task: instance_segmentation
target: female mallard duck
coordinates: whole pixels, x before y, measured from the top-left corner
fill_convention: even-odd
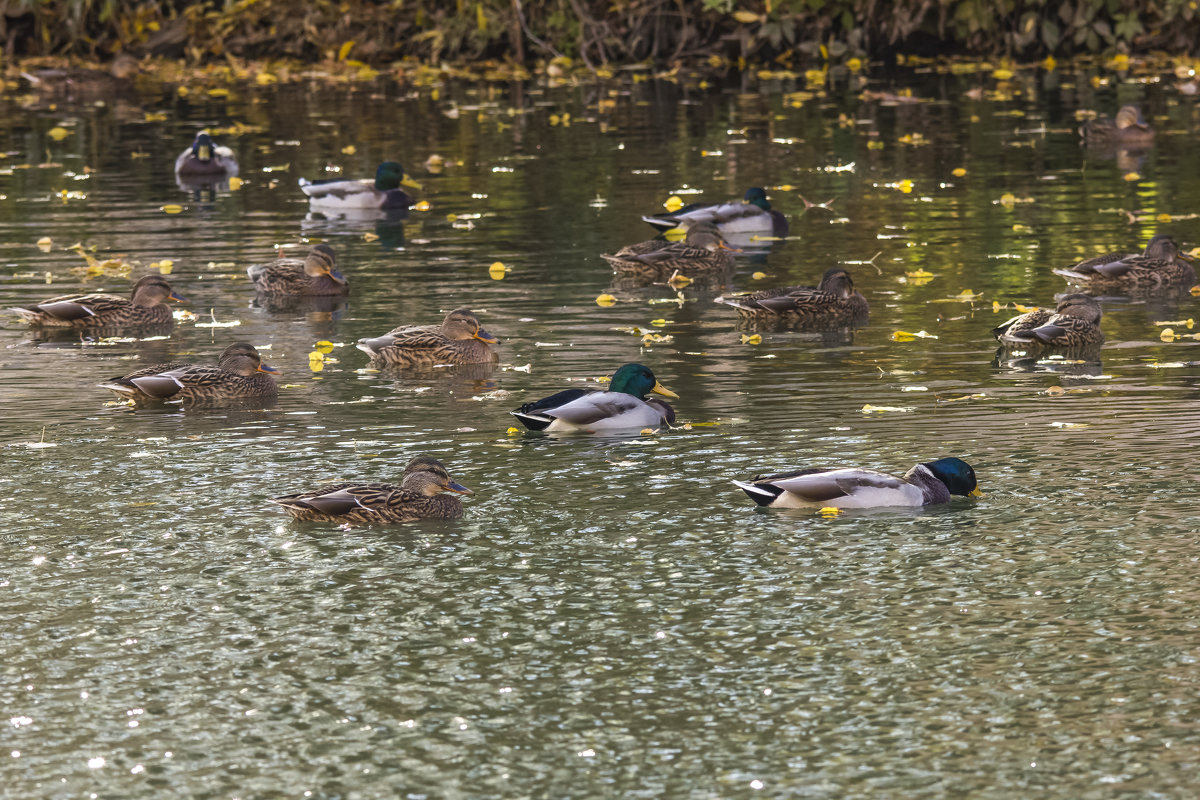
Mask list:
[[[282,258],[271,262],[250,266],[246,272],[259,293],[280,296],[314,296],[343,295],[348,293],[348,282],[336,268],[336,261],[333,249],[324,243],[313,246],[304,259]]]
[[[746,191],[742,202],[711,205],[691,204],[671,213],[643,217],[643,220],[659,230],[667,230],[687,223],[708,222],[717,226],[723,236],[728,237],[737,234],[745,236],[753,235],[783,237],[788,234],[789,226],[786,218],[780,211],[772,209],[767,199],[765,190],[759,187],[752,187]]]
[[[948,502],[952,495],[981,497],[974,471],[970,465],[955,456],[917,464],[901,477],[872,470],[855,468],[807,469],[776,475],[755,477],[750,482],[732,481],[759,505],[780,508],[869,508],[895,506],[917,507]]]
[[[386,210],[407,209],[415,202],[407,193],[400,189],[401,185],[420,190],[422,186],[409,177],[399,163],[390,161],[379,164],[373,183],[370,179],[354,180],[339,179],[311,181],[302,178],[298,181],[302,191],[308,196],[311,208],[334,209],[377,209]]]
[[[1005,346],[1043,347],[1068,349],[1100,346],[1106,339],[1099,326],[1102,313],[1100,305],[1090,296],[1083,293],[1063,296],[1053,313],[1045,309],[1037,309],[1012,318],[993,329],[994,336]]]
[[[634,253],[629,250],[646,248],[649,242],[631,246],[613,255],[602,254],[602,258],[609,262],[616,274],[654,281],[665,281],[677,274],[690,278],[728,275],[734,269],[735,261],[731,250],[709,223],[690,226],[685,239],[648,252]]]
[[[174,169],[177,176],[196,178],[207,177],[215,178],[236,176],[238,172],[238,164],[231,148],[216,145],[207,132],[200,132],[195,138],[192,144],[177,157]]]
[[[365,483],[341,483],[306,492],[274,498],[270,501],[284,506],[293,517],[300,520],[366,524],[377,523],[402,523],[425,519],[458,519],[464,514],[460,499],[442,493],[474,494],[471,490],[453,481],[440,461],[429,457],[417,457],[406,466],[400,485]]]
[[[490,346],[499,340],[483,328],[474,314],[469,309],[461,308],[448,313],[440,325],[418,326],[399,326],[381,337],[358,340],[357,347],[371,357],[372,361],[385,365],[407,368],[431,367],[442,364],[456,365],[490,363],[498,360],[498,355]]]
[[[132,379],[156,375],[167,372],[194,366],[191,362],[165,362],[154,365],[137,369],[122,376],[114,378],[98,386],[111,389],[123,397],[128,396],[128,391],[137,389],[136,384],[132,383]],[[242,354],[247,355],[257,355],[257,349],[252,345],[245,342],[237,342],[228,346],[220,355],[218,363],[234,355]]]
[[[26,307],[11,308],[31,325],[46,327],[67,327],[87,330],[168,324],[173,321],[172,310],[165,304],[168,299],[186,303],[185,298],[174,292],[168,282],[161,275],[148,275],[138,280],[133,286],[130,299],[108,294],[63,295]]]
[[[218,365],[188,365],[147,375],[143,369],[101,385],[138,405],[154,401],[177,402],[186,406],[217,403],[227,401],[274,398],[277,393],[276,383],[268,373],[277,373],[275,369],[263,363],[257,350],[249,343],[236,343],[225,350]]]
[[[1150,239],[1143,254],[1125,253],[1112,253],[1083,261],[1070,268],[1052,270],[1070,282],[1092,291],[1132,291],[1174,287],[1189,288],[1197,282],[1196,272],[1172,237],[1166,234],[1158,234]]]
[[[554,432],[607,432],[631,429],[655,428],[675,422],[674,409],[664,401],[645,398],[651,392],[670,398],[679,398],[676,394],[660,384],[650,369],[644,365],[633,363],[623,365],[613,374],[607,391],[581,388],[565,390],[523,406],[511,412],[530,430]]]
[[[855,289],[849,272],[837,266],[826,271],[816,289],[797,286],[765,290],[736,298],[716,298],[716,302],[722,302],[735,308],[742,322],[756,324],[784,324],[794,327],[831,327],[865,322],[869,314],[869,306],[865,297]]]
[[[1147,146],[1152,143],[1155,137],[1155,131],[1145,122],[1136,106],[1128,105],[1119,109],[1115,118],[1100,118],[1087,121],[1078,130],[1085,144],[1094,146],[1131,147]]]

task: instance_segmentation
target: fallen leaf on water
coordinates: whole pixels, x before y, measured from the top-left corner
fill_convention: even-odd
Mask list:
[[[341,153],[347,155],[354,155],[356,152],[356,148],[353,144],[345,146],[341,149]]]
[[[595,300],[596,304],[601,306],[608,307],[613,305],[618,301],[613,295],[606,293],[596,296]]]
[[[1124,174],[1123,179],[1128,182],[1132,182],[1140,180],[1141,177],[1140,174],[1135,171],[1131,171]]]
[[[173,261],[170,259],[164,259],[157,262],[153,262],[149,266],[160,271],[160,274],[167,275],[171,273],[173,269]]]
[[[1189,329],[1192,329],[1194,325],[1194,318],[1187,318],[1189,319],[1178,321],[1158,321],[1154,322],[1155,325],[1164,326],[1182,325]]]
[[[967,173],[967,169],[960,167],[952,170],[952,175],[956,177],[964,177]]]
[[[500,280],[504,278],[508,270],[508,269],[501,261],[495,261],[489,267],[489,275],[494,280]]]
[[[870,404],[865,404],[861,409],[861,413],[885,413],[889,412],[906,413],[916,411],[915,407],[878,406]]]
[[[650,324],[660,328],[669,324],[667,320],[663,319],[656,319],[652,320]]]
[[[229,179],[229,187],[231,191],[237,191],[244,185],[244,180],[236,176],[234,176]]]
[[[161,211],[167,214],[179,214],[184,210],[183,206],[176,204],[167,204],[160,207]]]
[[[903,342],[912,341],[917,338],[932,339],[938,339],[938,336],[930,334],[923,330],[913,333],[902,331],[895,331],[891,337],[894,341]]]
[[[742,334],[740,340],[742,344],[759,345],[762,341],[761,335],[757,334],[750,335]]]
[[[371,232],[364,232],[363,236],[363,240],[368,243],[377,241],[380,238],[378,234]]]
[[[506,434],[511,436],[512,435],[520,434],[521,430],[519,428],[510,426],[510,427],[506,429]]]
[[[1067,429],[1076,428],[1085,428],[1090,426],[1085,423],[1061,422],[1052,422],[1049,426],[1054,427]]]
[[[69,135],[69,131],[62,127],[57,126],[50,129],[48,132],[49,137],[57,141],[61,141]]]
[[[325,361],[324,355],[318,351],[314,351],[309,353],[309,367],[312,372],[319,372],[324,369]]]
[[[934,274],[923,269],[919,269],[915,271],[905,271],[905,276],[912,278],[930,278],[934,277]]]
[[[672,195],[663,204],[667,211],[674,212],[680,209],[684,205],[682,200],[677,195]]]
[[[935,396],[935,403],[948,403],[959,402],[974,399],[986,399],[986,394],[982,393],[974,393],[970,394],[952,397],[947,397]]]
[[[37,246],[42,252],[47,253],[51,251],[52,247],[52,241],[51,237],[45,236],[38,239],[36,243]]]
[[[335,346],[334,343],[326,340],[315,342],[314,348],[321,354],[326,354],[331,353]]]
[[[422,211],[429,211],[432,207],[428,201],[422,200],[412,206],[413,210]]]
[[[837,507],[827,506],[819,509],[818,512],[822,517],[829,519],[835,518],[842,513],[842,509]]]

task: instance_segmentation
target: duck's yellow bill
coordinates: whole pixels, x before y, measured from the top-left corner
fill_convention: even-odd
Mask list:
[[[404,174],[400,182],[403,185],[420,191],[423,188],[421,184],[413,179],[408,174]]]
[[[984,495],[977,486],[976,488],[971,491],[968,496],[975,497],[983,497]]]
[[[662,384],[656,381],[655,386],[650,390],[654,393],[659,394],[674,399],[680,398],[677,394],[663,386]]]

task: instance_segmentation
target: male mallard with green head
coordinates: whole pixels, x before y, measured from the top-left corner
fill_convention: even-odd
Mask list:
[[[805,469],[783,474],[756,477],[749,481],[732,481],[758,505],[777,508],[838,508],[917,507],[948,502],[953,495],[981,497],[973,467],[955,456],[916,465],[901,477],[873,470],[859,468]]]
[[[231,148],[216,145],[208,132],[202,130],[195,138],[192,144],[177,157],[174,167],[176,175],[188,178],[227,178],[238,175],[238,164]]]
[[[657,381],[652,371],[644,365],[633,363],[623,365],[613,374],[607,390],[583,389],[569,389],[524,405],[510,413],[531,430],[554,432],[609,432],[634,429],[656,428],[674,423],[675,415],[671,405],[656,399],[647,399],[647,394],[654,393],[670,398],[679,397]]]
[[[351,180],[341,179],[310,181],[304,178],[298,179],[301,190],[308,196],[311,208],[327,210],[370,209],[391,210],[408,209],[415,201],[399,187],[403,185],[420,191],[421,185],[408,176],[399,162],[387,161],[379,165],[374,179]]]

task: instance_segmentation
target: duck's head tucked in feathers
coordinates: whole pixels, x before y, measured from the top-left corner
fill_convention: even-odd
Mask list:
[[[677,399],[678,395],[658,382],[653,372],[646,366],[636,363],[622,365],[613,375],[609,385],[609,391],[622,393],[631,395],[640,399],[645,399],[647,394],[652,392],[670,398]]]
[[[1143,254],[1147,258],[1170,262],[1177,258],[1181,258],[1187,262],[1191,259],[1181,252],[1178,244],[1170,234],[1157,234],[1149,240]]]
[[[834,267],[825,272],[818,286],[819,290],[835,294],[844,298],[849,297],[854,291],[854,284],[852,278],[844,268]]]
[[[948,457],[929,462],[921,464],[939,480],[943,483],[952,495],[980,497],[982,493],[978,488],[976,475],[972,467],[964,461],[956,457]]]

